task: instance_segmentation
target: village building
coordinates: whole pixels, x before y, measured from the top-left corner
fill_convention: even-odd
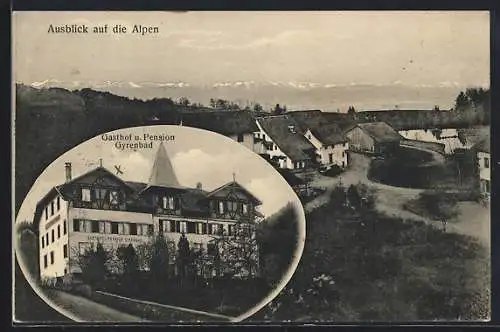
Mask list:
[[[255,122],[255,120],[251,112],[243,110],[234,111],[214,110],[207,109],[201,112],[190,112],[182,114],[179,124],[180,125],[198,128],[215,132],[229,137],[253,151],[255,151],[254,146],[254,132],[259,130]]]
[[[34,218],[34,222],[39,234],[40,275],[42,279],[82,273],[78,261],[79,255],[101,243],[106,250],[115,252],[118,247],[131,244],[135,247],[150,241],[152,235],[163,233],[174,249],[181,235],[185,235],[193,248],[202,249],[208,252],[215,250],[212,239],[222,236],[233,237],[236,225],[247,227],[252,231],[247,234],[251,237],[255,236],[255,225],[263,217],[256,209],[262,202],[234,180],[208,192],[199,183],[196,188],[190,188],[180,185],[162,142],[157,153],[148,183],[124,181],[101,165],[77,177],[72,177],[71,162],[65,165],[66,182],[51,189],[37,204]],[[214,271],[205,271],[209,276],[213,276]]]
[[[343,169],[347,167],[348,163],[348,143],[339,127],[335,124],[330,124],[308,129],[304,134],[307,139],[315,146],[316,150],[317,160],[322,167],[330,168],[335,165]]]
[[[279,168],[295,170],[303,170],[312,165],[315,161],[315,147],[300,133],[298,124],[293,118],[287,115],[280,115],[276,116],[260,117],[255,120],[259,130],[254,133],[255,141],[257,145],[254,149],[254,152],[267,155],[270,160],[276,164]]]
[[[402,137],[399,133],[394,130],[391,126],[384,122],[375,122],[371,123],[361,123],[357,124],[350,129],[346,131],[345,135],[349,143],[349,148],[353,151],[364,152],[376,154],[388,154],[398,148]]]
[[[442,145],[444,153],[448,155],[452,154],[458,150],[463,149],[469,149],[473,146],[465,140],[461,140],[458,134],[458,130],[454,128],[443,128],[441,129],[437,128],[435,129],[420,129],[402,130],[398,131],[400,135],[406,139],[437,143]]]
[[[490,142],[488,138],[481,141],[474,146],[475,151],[477,156],[479,175],[480,185],[480,192],[489,198],[491,191],[491,161]]]

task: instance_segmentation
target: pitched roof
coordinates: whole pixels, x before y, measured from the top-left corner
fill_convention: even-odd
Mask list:
[[[330,124],[321,126],[311,129],[312,134],[325,145],[333,145],[341,143],[346,142],[346,138],[344,137],[343,132],[340,127],[336,124]]]
[[[208,130],[225,135],[233,135],[251,133],[258,131],[258,127],[256,126],[255,121],[251,112],[242,110],[236,111],[211,111],[207,110],[202,112],[191,112],[182,115],[182,125]]]
[[[299,125],[303,134],[309,129],[317,128],[324,125],[328,125],[329,122],[320,110],[308,110],[304,111],[292,111],[287,114],[292,117]]]
[[[484,139],[477,143],[476,144],[474,147],[476,151],[491,153],[490,148],[490,139],[488,138],[486,139]]]
[[[281,115],[277,116],[273,116],[260,118],[257,120],[267,134],[273,141],[288,157],[294,161],[301,161],[311,159],[305,151],[310,149],[314,150],[314,147],[299,131],[293,132],[289,129],[289,126],[299,127],[298,123],[291,117],[287,115]]]
[[[376,142],[381,143],[394,142],[398,141],[402,138],[400,134],[394,130],[391,126],[384,122],[374,122],[370,123],[360,123],[356,125],[360,128],[373,138]]]
[[[206,194],[208,195],[205,196],[209,197],[213,196],[217,194],[226,189],[231,189],[231,187],[241,190],[254,201],[254,203],[259,205],[263,203],[245,188],[235,181],[232,181],[217,188]]]
[[[172,165],[170,160],[162,141],[159,146],[156,154],[154,163],[151,171],[148,183],[148,187],[154,186],[165,187],[177,188],[181,188],[181,187],[176,176]]]

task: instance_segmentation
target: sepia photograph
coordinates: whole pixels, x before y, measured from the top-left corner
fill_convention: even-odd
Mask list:
[[[491,320],[491,268],[490,203],[492,161],[490,147],[490,14],[486,11],[414,11],[36,12],[12,13],[14,221],[14,321],[56,324],[67,319],[78,322],[137,322],[194,323],[198,322],[363,324],[367,323],[484,322]]]
[[[298,263],[304,244],[305,219],[302,206],[294,191],[267,162],[244,147],[224,136],[207,131],[179,126],[152,126],[127,129],[101,135],[75,147],[52,163],[39,177],[23,202],[16,223],[19,241],[17,255],[26,277],[49,304],[77,321],[94,322],[114,320],[127,322],[144,321],[189,322],[217,321],[226,322],[237,321],[257,311],[282,289]],[[274,191],[266,190],[270,184]]]

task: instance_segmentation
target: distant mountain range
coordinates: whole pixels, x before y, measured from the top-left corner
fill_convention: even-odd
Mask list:
[[[456,97],[465,87],[452,82],[442,82],[435,85],[410,86],[395,82],[391,85],[380,85],[364,83],[352,83],[344,85],[314,83],[310,82],[274,82],[258,83],[251,81],[219,82],[211,85],[195,85],[185,82],[126,82],[106,81],[102,82],[80,81],[67,82],[53,79],[49,79],[41,82],[34,82],[29,85],[36,88],[59,87],[71,90],[90,88],[132,98],[147,99],[168,97],[174,100],[184,96],[193,102],[209,105],[210,98],[220,98],[236,102],[242,107],[259,103],[266,108],[272,108],[275,104],[286,105],[289,110],[320,109],[327,112],[346,111],[351,104],[358,110],[400,109],[432,109],[436,104],[442,109],[452,108]]]

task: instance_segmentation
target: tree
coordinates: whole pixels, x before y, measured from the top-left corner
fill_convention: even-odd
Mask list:
[[[254,111],[257,112],[262,112],[263,110],[263,108],[261,104],[257,103],[256,103],[253,108]]]
[[[348,107],[347,113],[350,118],[355,119],[356,117],[356,109],[352,105]]]
[[[151,250],[151,254],[150,269],[153,279],[159,282],[168,278],[169,276],[169,255],[168,244],[162,232],[155,236],[152,245]]]
[[[123,267],[124,274],[129,275],[134,275],[138,270],[139,266],[138,257],[135,248],[130,244],[125,247],[123,246],[118,248],[117,253],[117,257],[121,260]]]
[[[184,97],[180,97],[178,100],[178,104],[184,106],[189,106],[190,104],[190,102],[188,98]]]
[[[176,259],[179,274],[182,278],[187,276],[189,271],[189,266],[191,262],[191,255],[190,246],[188,241],[184,233],[182,233],[177,245],[178,248],[177,253],[177,261]]]
[[[455,101],[455,109],[458,111],[462,111],[466,109],[471,105],[469,97],[462,91],[461,91],[457,97]]]
[[[258,274],[258,268],[259,256],[255,225],[248,223],[242,222],[232,225],[232,233],[229,234],[225,231],[214,240],[216,246],[219,250],[219,261],[221,273],[227,276],[236,276],[252,278]]]
[[[433,218],[442,222],[443,226],[443,231],[447,232],[446,231],[446,225],[449,220],[457,215],[456,206],[457,201],[455,197],[440,190],[430,192],[424,192],[420,194],[420,199],[424,206],[431,216]]]
[[[216,108],[217,104],[215,99],[214,98],[210,98],[210,107],[215,108]]]
[[[92,286],[100,286],[105,279],[109,272],[107,267],[107,263],[110,257],[100,242],[98,242],[94,251],[92,248],[87,249],[84,253],[79,255],[78,260],[80,266],[82,271],[82,280]]]
[[[39,272],[39,267],[38,240],[37,231],[32,222],[27,221],[23,221],[16,224],[16,229],[18,237],[18,242],[17,253],[21,259],[22,264],[28,269],[30,275],[26,277],[30,277],[37,281],[40,275]]]
[[[279,105],[281,104],[276,104],[274,108],[273,113],[275,115],[279,115],[284,114],[287,110],[286,111],[286,106],[283,107],[283,108]]]

